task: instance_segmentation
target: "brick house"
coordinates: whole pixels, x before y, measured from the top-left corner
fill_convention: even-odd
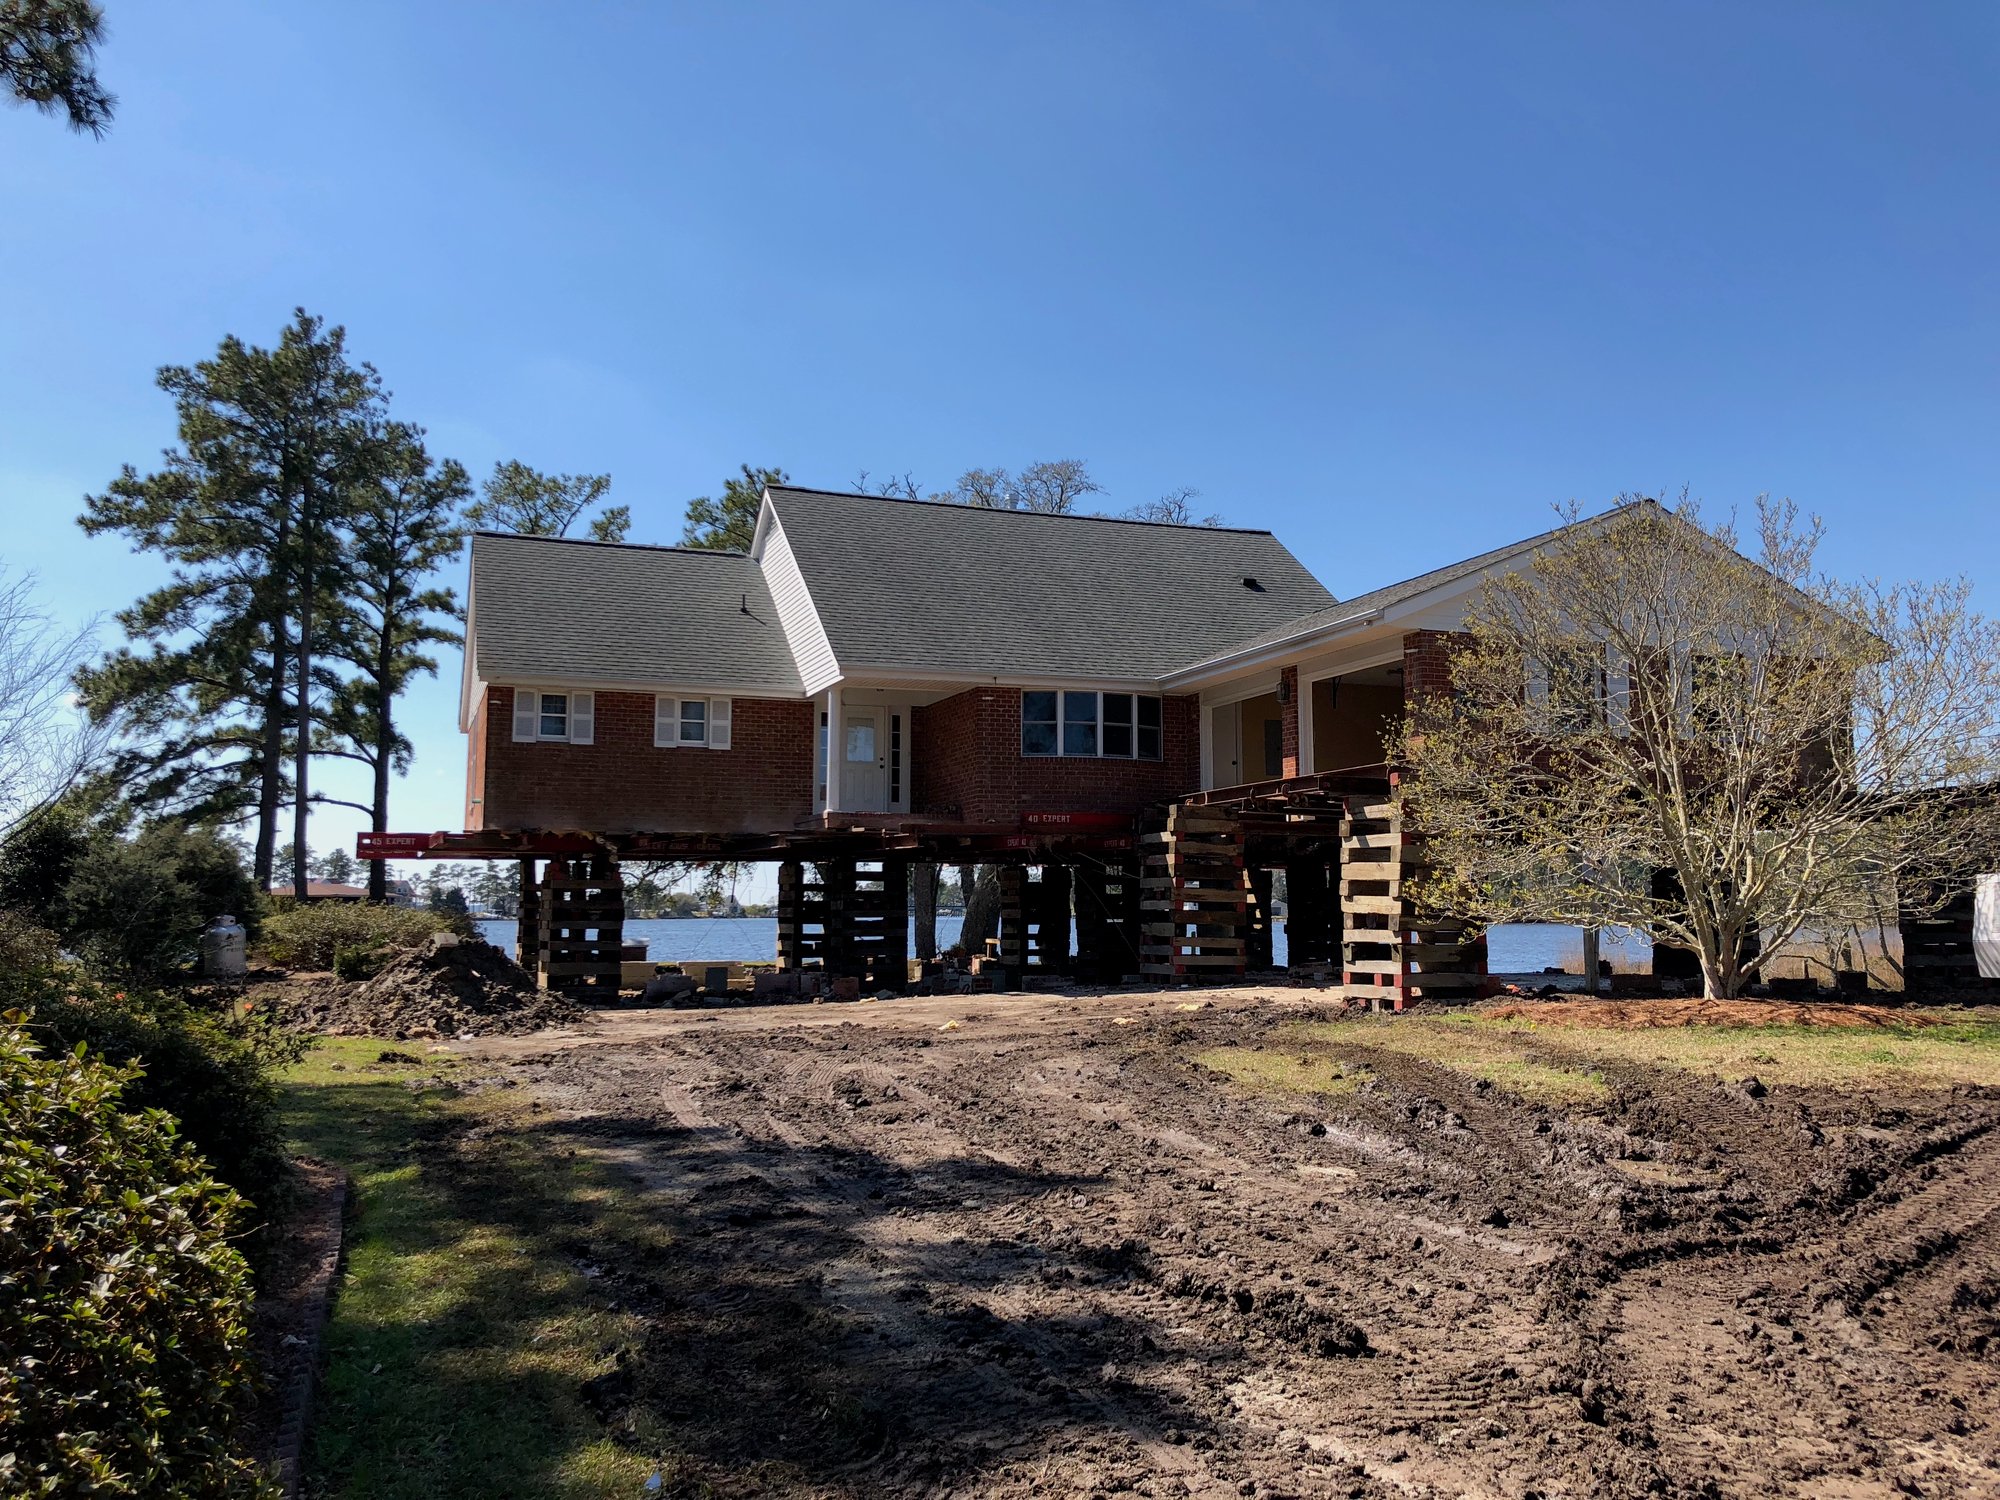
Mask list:
[[[473,542],[460,722],[469,739],[466,829],[735,835],[860,826],[946,826],[1009,830],[1079,815],[1128,816],[1196,791],[1381,765],[1384,735],[1409,694],[1441,682],[1447,640],[1479,582],[1536,549],[1546,535],[1339,602],[1269,532],[1013,512],[782,487],[767,492],[747,554],[480,533]]]

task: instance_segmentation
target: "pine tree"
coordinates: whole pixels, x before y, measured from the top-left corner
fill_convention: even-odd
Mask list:
[[[525,535],[563,537],[582,514],[603,499],[612,483],[609,475],[544,474],[516,461],[501,461],[483,485],[481,498],[466,509],[466,520],[475,527]],[[624,542],[630,526],[629,506],[610,506],[592,520],[586,532],[592,541]]]
[[[96,79],[92,56],[104,33],[103,11],[90,0],[0,0],[0,89],[50,115],[62,111],[73,130],[101,137],[110,123],[115,101]]]
[[[128,464],[102,495],[87,497],[80,523],[88,535],[116,532],[173,564],[173,579],[116,616],[132,643],[77,674],[80,695],[95,722],[116,721],[129,741],[117,760],[127,795],[146,808],[231,820],[256,810],[255,877],[265,885],[273,879],[279,811],[288,798],[294,808],[294,881],[303,887],[313,720],[334,682],[316,654],[346,563],[339,534],[359,478],[370,472],[370,435],[381,430],[382,391],[374,370],[347,362],[343,332],[299,310],[273,350],[249,346],[231,335],[209,361],[161,370],[157,382],[176,402],[180,443],[157,473],[142,476]]]
[[[683,546],[713,550],[748,551],[753,543],[762,494],[766,488],[789,484],[788,475],[780,468],[755,468],[742,464],[740,476],[727,479],[720,500],[700,496],[687,504]]]
[[[456,461],[434,462],[425,450],[421,429],[392,423],[378,446],[379,472],[356,491],[347,524],[349,580],[330,648],[359,671],[337,691],[326,717],[330,753],[361,761],[371,769],[372,795],[366,810],[376,833],[387,830],[391,775],[406,770],[413,750],[393,721],[394,702],[414,676],[436,673],[438,663],[424,648],[460,643],[460,633],[440,618],[456,619],[459,605],[452,590],[429,583],[438,566],[457,555],[465,534],[458,510],[472,494],[467,474]],[[387,900],[387,866],[380,860],[369,862],[369,900]]]

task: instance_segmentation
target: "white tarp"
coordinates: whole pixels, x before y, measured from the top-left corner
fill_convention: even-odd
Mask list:
[[[1974,908],[1973,939],[1978,973],[1983,978],[2000,980],[2000,873],[1989,873],[1978,876]]]

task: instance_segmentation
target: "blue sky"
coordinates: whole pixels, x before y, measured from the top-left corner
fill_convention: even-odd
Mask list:
[[[1827,517],[1835,571],[1974,575],[1988,610],[2000,603],[2000,351],[1999,10],[1990,5],[757,4],[220,4],[111,0],[100,73],[121,100],[111,136],[93,142],[27,110],[0,110],[0,489],[6,562],[35,570],[65,617],[112,611],[158,580],[158,566],[73,527],[82,496],[173,439],[154,367],[203,357],[226,332],[269,343],[297,303],[343,325],[395,394],[395,410],[480,475],[504,457],[551,469],[609,471],[642,540],[677,540],[683,506],[747,460],[832,488],[871,468],[940,488],[966,467],[1083,457],[1119,508],[1187,484],[1234,524],[1272,527],[1340,595],[1359,591],[1542,528],[1554,503],[1689,486],[1718,509],[1776,491]],[[394,820],[405,829],[457,826],[464,759],[451,696],[456,662],[403,709],[420,751]],[[322,815],[314,844],[346,841],[356,819]]]

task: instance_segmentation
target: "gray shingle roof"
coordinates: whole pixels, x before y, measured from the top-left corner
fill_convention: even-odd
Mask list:
[[[472,543],[473,628],[478,672],[486,681],[540,680],[643,684],[731,685],[794,693],[801,691],[800,679],[760,568],[743,553],[615,544],[481,532]]]
[[[1435,590],[1473,578],[1493,566],[1530,554],[1560,535],[1576,527],[1594,524],[1630,506],[1622,506],[1433,570],[1429,572],[1349,598],[1327,608],[1316,610],[1230,645],[1191,664],[1197,666],[1252,651],[1389,608]],[[1631,504],[1653,504],[1649,500]]]
[[[788,488],[768,492],[842,668],[882,668],[1021,677],[1152,679],[1334,601],[1332,595],[1267,531],[1190,527],[1081,516],[1059,516]]]

